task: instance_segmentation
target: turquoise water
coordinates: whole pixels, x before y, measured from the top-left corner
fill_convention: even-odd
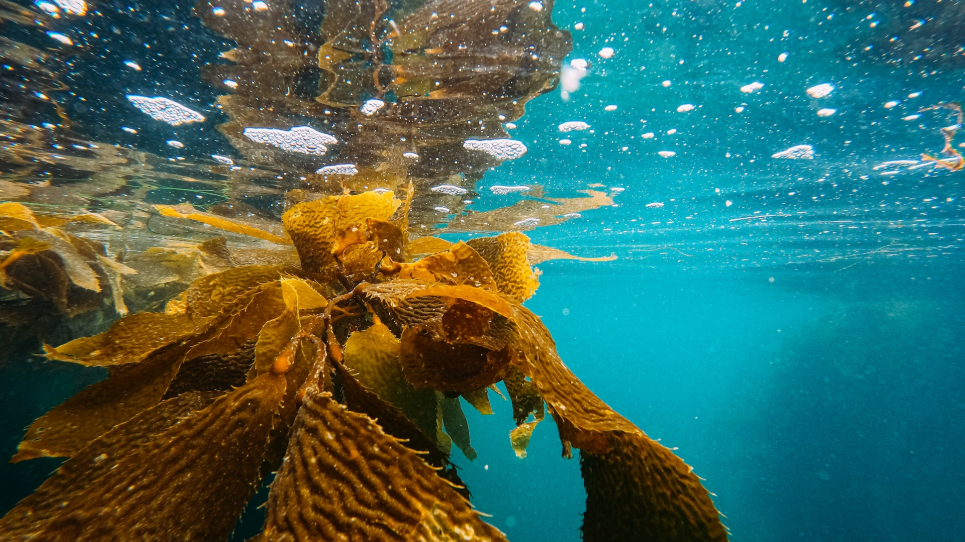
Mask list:
[[[544,3],[556,25],[572,34],[572,51],[560,64],[588,60],[588,71],[566,101],[557,87],[533,99],[508,134],[529,148],[523,157],[461,173],[472,202],[431,216],[439,224],[458,221],[460,213],[501,208],[539,194],[495,195],[490,186],[542,186],[542,198],[574,198],[592,188],[612,195],[614,204],[585,210],[565,223],[526,229],[533,241],[586,257],[617,256],[614,262],[541,262],[541,287],[526,306],[544,319],[567,366],[605,402],[683,458],[703,480],[735,541],[957,540],[965,527],[965,425],[964,172],[921,160],[942,150],[944,126],[957,132],[954,110],[928,108],[964,98],[962,5],[955,2],[816,1],[774,2],[695,1]],[[4,23],[0,35],[42,49],[63,71],[55,94],[79,139],[118,145],[144,168],[122,171],[134,184],[105,193],[89,210],[128,212],[128,189],[142,204],[193,202],[198,208],[228,200],[248,202],[268,216],[279,216],[285,201],[275,192],[299,172],[280,164],[240,195],[221,172],[206,170],[211,153],[243,159],[214,126],[229,119],[213,103],[223,91],[201,81],[198,71],[231,45],[192,17],[190,2],[94,4],[83,18],[60,17],[56,27],[76,45],[64,46],[24,24]],[[577,541],[585,499],[577,460],[563,460],[557,431],[550,420],[536,428],[526,459],[517,459],[506,436],[513,427],[510,403],[495,399],[493,417],[467,410],[477,460],[453,454],[477,506],[511,541]],[[24,426],[104,374],[35,359],[36,348],[6,336],[14,353],[0,365],[1,454],[13,455]],[[59,121],[47,102],[30,94],[43,78],[11,69],[2,81],[4,119],[35,125]],[[6,511],[38,485],[59,462],[42,459],[0,467],[0,509]],[[149,119],[124,100],[124,95],[165,96],[203,111],[206,122],[174,127]],[[50,178],[81,192],[91,179],[49,166],[21,174],[8,154],[2,156],[4,180],[36,184]],[[104,328],[107,320],[57,328],[54,344]],[[253,503],[234,538],[255,534],[262,520]],[[191,238],[200,231],[152,223],[152,235]],[[773,155],[806,144],[811,158],[785,159]],[[42,205],[77,206],[76,201],[50,191]],[[590,129],[561,133],[559,124],[583,120]],[[325,10],[308,4],[299,12],[309,21]],[[453,240],[481,234],[446,233]]]

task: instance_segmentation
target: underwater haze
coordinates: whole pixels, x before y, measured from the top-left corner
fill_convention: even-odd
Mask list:
[[[12,276],[0,292],[0,456],[12,458],[33,421],[109,373],[56,360],[50,346],[103,332],[124,313],[163,312],[193,281],[226,268],[198,243],[223,238],[233,266],[289,234],[299,244],[282,213],[323,195],[393,191],[400,200],[414,178],[408,234],[459,242],[506,232],[524,232],[533,244],[568,252],[538,261],[539,289],[525,303],[551,333],[561,360],[597,397],[694,468],[733,541],[956,541],[965,530],[965,170],[962,98],[965,94],[965,3],[945,0],[680,0],[631,1],[395,0],[383,2],[390,15],[429,5],[441,15],[481,4],[514,10],[504,22],[480,18],[484,36],[523,36],[511,53],[481,46],[444,75],[401,60],[405,21],[380,17],[389,43],[320,61],[330,43],[316,36],[289,45],[269,27],[241,26],[224,1],[1,1],[0,25],[0,204],[19,203],[38,216],[79,218],[62,229],[102,245],[91,275],[110,285],[95,301],[82,296],[68,263],[62,300],[13,273],[24,239],[10,224],[24,217],[0,213],[0,271]],[[578,451],[565,460],[556,414],[536,427],[521,459],[510,442],[515,404],[491,393],[492,416],[464,405],[473,445],[452,447],[451,459],[483,519],[513,541],[578,541],[588,504]],[[30,494],[63,462],[62,455],[0,465],[0,516]],[[292,1],[285,21],[310,30],[370,2]],[[393,128],[407,96],[445,100],[457,94],[472,99],[425,113],[406,131]],[[270,473],[232,531],[231,540],[243,540],[262,532]],[[303,251],[251,256],[255,264],[306,265]],[[280,2],[229,2],[268,17]],[[163,97],[186,111],[138,105],[138,98]],[[300,125],[330,138],[296,140],[286,129]],[[359,59],[373,49],[386,65],[371,74]],[[258,54],[224,54],[252,43]],[[268,90],[288,67],[299,72]],[[472,141],[505,142],[483,150]],[[499,80],[508,57],[514,66]]]

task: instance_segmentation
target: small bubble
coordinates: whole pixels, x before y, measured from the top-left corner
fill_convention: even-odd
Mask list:
[[[505,519],[505,523],[507,527],[513,527],[516,525],[517,521],[515,517],[516,516],[509,516]]]
[[[562,311],[562,313],[564,316],[568,316],[570,314],[570,310],[568,308],[564,308]]]

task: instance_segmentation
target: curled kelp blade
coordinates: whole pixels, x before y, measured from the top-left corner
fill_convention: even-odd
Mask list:
[[[185,417],[210,405],[217,396],[211,393],[186,393],[145,411],[101,436],[64,463],[34,493],[22,500],[0,520],[0,540],[24,540],[35,538],[49,520],[55,516],[90,484],[111,471],[127,456],[133,453],[135,449],[171,427]]]
[[[115,467],[77,493],[43,524],[36,539],[48,541],[139,540],[224,540],[230,534],[244,506],[255,490],[270,431],[286,388],[284,375],[269,373],[234,391],[141,446],[119,461]]]
[[[498,530],[482,521],[466,500],[415,453],[387,434],[369,417],[349,411],[332,399],[331,395],[311,388],[307,391],[294,426],[286,460],[271,486],[264,532],[258,540],[393,540],[397,541],[432,540],[498,541],[506,539]],[[337,473],[352,473],[348,477]]]
[[[545,400],[558,425],[565,451],[571,445],[581,449],[581,465],[588,496],[583,532],[584,540],[591,542],[630,539],[686,541],[724,541],[728,537],[708,493],[690,467],[669,450],[649,438],[637,427],[614,411],[588,389],[560,360],[549,332],[536,316],[520,305],[514,305],[518,334],[516,364],[519,370],[530,379]]]

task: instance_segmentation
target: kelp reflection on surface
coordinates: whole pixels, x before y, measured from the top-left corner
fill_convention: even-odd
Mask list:
[[[482,213],[464,210],[477,182],[488,169],[527,152],[502,126],[522,115],[527,101],[555,87],[570,37],[551,23],[552,2],[491,1],[326,1],[315,14],[296,14],[288,2],[199,1],[194,10],[204,24],[238,45],[203,73],[206,81],[228,92],[218,102],[230,120],[218,128],[244,158],[217,157],[205,166],[98,143],[85,143],[68,128],[46,129],[7,119],[15,143],[0,149],[6,203],[0,204],[0,268],[7,292],[4,323],[54,311],[66,318],[122,316],[108,329],[45,348],[48,359],[110,370],[110,375],[54,408],[30,425],[13,461],[44,457],[70,458],[39,489],[0,520],[0,538],[22,540],[226,539],[265,472],[275,471],[261,540],[505,540],[504,535],[478,517],[449,457],[453,443],[470,459],[475,455],[461,400],[489,415],[489,390],[503,381],[513,406],[512,447],[520,458],[547,410],[558,426],[565,457],[578,447],[587,494],[583,539],[726,540],[726,534],[708,494],[686,464],[596,397],[562,364],[548,329],[523,304],[540,286],[534,263],[576,255],[533,244],[519,231],[555,224],[614,201],[603,191],[572,199],[543,198],[538,186],[514,206]],[[505,232],[456,244],[427,234],[440,231]],[[198,202],[171,195],[179,190],[198,196]],[[49,164],[57,164],[59,175],[43,175]]]

